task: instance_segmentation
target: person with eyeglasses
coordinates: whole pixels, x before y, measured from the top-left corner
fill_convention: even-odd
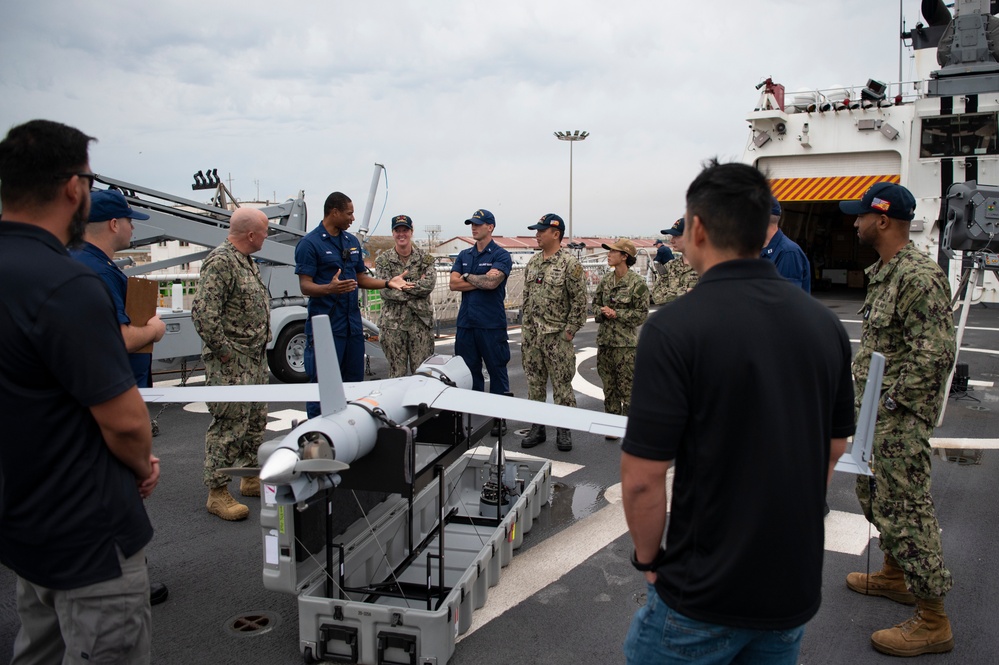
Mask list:
[[[59,122],[34,120],[12,128],[0,143],[0,344],[0,422],[5,423],[0,439],[0,562],[17,574],[17,609],[21,624],[14,645],[11,663],[96,662],[149,663],[152,623],[145,549],[154,533],[143,503],[159,482],[159,466],[152,454],[152,437],[147,408],[136,386],[111,297],[96,273],[69,256],[65,246],[82,238],[91,204],[88,147],[93,138]]]
[[[302,294],[309,297],[306,327],[307,344],[304,356],[305,369],[310,381],[316,382],[315,353],[313,339],[312,316],[329,315],[342,381],[357,382],[364,380],[364,338],[357,288],[379,290],[384,289],[407,290],[415,286],[405,280],[405,272],[390,279],[379,279],[370,275],[363,259],[362,245],[357,237],[347,231],[354,220],[354,207],[351,199],[341,192],[332,192],[324,202],[324,216],[320,224],[299,241],[295,251],[296,271]],[[309,419],[320,415],[319,402],[309,402],[306,406]]]

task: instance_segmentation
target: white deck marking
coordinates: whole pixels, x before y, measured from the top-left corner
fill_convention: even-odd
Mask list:
[[[267,430],[278,432],[291,429],[292,421],[304,422],[307,418],[307,414],[304,410],[290,409],[286,409],[267,413],[269,421],[266,426]],[[273,417],[274,421],[270,421]]]
[[[572,381],[572,387],[575,391],[596,399],[603,400],[604,396],[602,388],[593,384],[583,377],[579,371],[579,367],[582,363],[596,355],[597,349],[593,347],[586,347],[581,349],[577,352],[575,357],[576,365],[576,372]]]
[[[473,615],[472,625],[464,635],[458,637],[458,642],[511,608],[517,606],[583,563],[596,553],[627,532],[621,497],[620,483],[605,489],[604,496],[609,505],[540,543],[522,554],[516,553],[496,586],[489,589],[486,604]],[[871,538],[879,535],[877,530],[860,514],[832,510],[825,521],[825,550],[860,556],[868,546]],[[672,467],[667,474],[667,500],[671,499]]]
[[[979,353],[987,354],[992,355],[999,355],[999,350],[987,349],[983,349],[971,347],[961,347],[959,354],[964,352]],[[861,339],[850,339],[849,342],[859,344]]]
[[[866,519],[863,514],[852,513],[832,510],[824,519],[825,533],[825,550],[847,554],[859,555],[863,553],[869,544],[871,538],[879,536],[879,532]]]
[[[999,449],[999,439],[994,438],[990,439],[980,438],[954,438],[934,437],[929,440],[932,448],[988,450],[994,450]]]
[[[999,328],[988,327],[966,326],[964,330],[972,330],[990,332],[999,332]],[[841,319],[841,322],[845,324],[847,323],[856,324],[861,324],[864,322],[860,320]]]
[[[155,381],[154,385],[158,387],[171,387],[180,386],[182,382],[181,379],[168,379],[164,380]],[[205,377],[202,373],[198,375],[190,376],[187,380],[185,385],[196,384],[201,384],[205,382]]]
[[[458,640],[468,636],[487,623],[559,579],[595,554],[609,543],[627,532],[622,504],[616,503],[607,506],[540,543],[523,554],[515,554],[503,573],[500,583],[489,589],[486,604],[474,613],[471,626]]]
[[[584,465],[552,460],[552,477],[562,478],[566,477],[578,470],[584,468]],[[488,458],[494,448],[490,445],[483,445],[481,444],[469,450],[475,458]],[[545,459],[544,457],[522,451],[519,447],[515,449],[511,448],[505,447],[505,451],[511,453],[515,453],[519,456],[528,457],[532,457],[538,459]]]

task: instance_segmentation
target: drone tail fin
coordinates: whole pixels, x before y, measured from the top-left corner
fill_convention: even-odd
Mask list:
[[[312,318],[313,334],[315,349],[315,358],[319,389],[321,410],[323,416],[330,415],[346,409],[346,399],[330,322],[328,315],[320,315]]]

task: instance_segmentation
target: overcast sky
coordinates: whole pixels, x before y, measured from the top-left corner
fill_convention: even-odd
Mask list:
[[[574,146],[574,235],[654,235],[683,212],[684,191],[706,157],[739,160],[749,136],[745,117],[758,101],[755,85],[770,75],[789,91],[863,85],[868,78],[897,82],[899,67],[899,0],[665,2],[659,0],[345,1],[172,0],[160,3],[103,1],[0,2],[0,131],[35,117],[62,121],[100,139],[91,149],[91,167],[98,173],[197,200],[207,200],[206,192],[191,192],[193,172],[216,167],[239,199],[286,199],[305,189],[311,228],[320,221],[325,195],[338,189],[352,198],[360,221],[375,161],[387,166],[389,191],[385,215],[375,233],[386,234],[390,215],[409,213],[421,238],[427,225],[440,224],[444,238],[466,233],[463,221],[481,206],[497,215],[496,235],[520,235],[545,212],[569,215],[569,144],[554,139],[554,130],[587,130],[592,136]],[[918,0],[902,0],[907,28],[918,20]],[[378,218],[385,195],[383,180],[372,221]],[[902,78],[912,78],[907,51]]]

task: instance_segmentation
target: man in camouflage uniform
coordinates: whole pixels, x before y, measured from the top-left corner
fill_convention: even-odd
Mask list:
[[[603,384],[605,412],[627,416],[630,405],[638,336],[637,329],[648,317],[650,296],[648,288],[641,277],[629,269],[636,261],[637,250],[631,240],[621,239],[612,245],[601,245],[608,251],[607,264],[615,270],[603,278],[598,286],[593,301],[595,319],[599,324],[597,338],[597,368]],[[617,440],[615,436],[607,436],[607,440]],[[680,262],[674,259],[668,266]]]
[[[202,356],[206,370],[206,386],[266,384],[268,378],[265,347],[270,338],[269,311],[270,296],[250,255],[261,249],[268,233],[266,216],[260,210],[240,208],[232,214],[228,239],[209,254],[202,265],[198,288],[192,307],[192,321],[203,342]],[[266,419],[266,405],[262,403],[207,403],[213,419],[207,431],[204,481],[209,489],[207,510],[225,520],[243,520],[249,515],[249,509],[231,496],[227,487],[230,477],[219,472],[220,467],[257,467],[257,450],[262,442]],[[259,478],[241,478],[240,491],[243,496],[260,496]]]
[[[528,383],[528,398],[535,401],[546,402],[546,385],[551,378],[554,402],[559,405],[576,407],[575,396],[571,385],[575,372],[574,336],[586,321],[586,293],[582,267],[577,259],[561,246],[565,225],[561,217],[550,213],[528,228],[535,231],[540,251],[534,255],[526,266],[522,310],[522,363]],[[521,443],[522,448],[531,448],[547,440],[546,426],[534,424]],[[570,429],[557,428],[557,449],[564,451],[572,450]]]
[[[890,629],[877,631],[871,637],[875,649],[892,655],[907,656],[948,651],[953,648],[952,632],[942,601],[954,582],[943,561],[941,538],[930,491],[931,453],[929,438],[942,406],[946,381],[955,359],[956,347],[948,281],[939,267],[909,242],[910,221],[914,218],[915,199],[906,188],[890,183],[877,183],[858,201],[839,203],[843,213],[859,215],[855,223],[860,243],[874,247],[881,259],[867,270],[870,283],[862,311],[863,323],[860,347],[853,363],[858,400],[863,394],[872,352],[882,352],[886,360],[872,459],[873,478],[858,476],[857,494],[866,517],[880,531],[880,545],[885,557],[883,569],[871,575],[852,573],[847,576],[847,586],[858,593],[887,597],[900,603],[917,606],[914,617]]]
[[[386,289],[382,294],[382,307],[379,323],[381,345],[389,364],[390,378],[411,375],[420,364],[432,355],[434,350],[433,313],[430,301],[430,295],[435,287],[436,275],[433,257],[412,244],[413,226],[411,218],[406,215],[399,215],[392,219],[392,231],[396,247],[380,254],[375,263],[375,276],[388,281],[398,275],[405,275],[412,288],[401,290]]]
[[[660,305],[675,300],[680,296],[686,293],[695,286],[698,280],[698,275],[682,255],[684,251],[684,218],[680,217],[670,229],[661,230],[661,233],[668,236],[671,247],[677,252],[681,253],[680,257],[666,264],[665,272],[657,277],[651,293],[651,299],[654,304]]]

